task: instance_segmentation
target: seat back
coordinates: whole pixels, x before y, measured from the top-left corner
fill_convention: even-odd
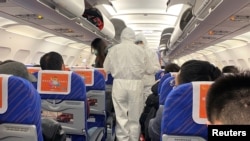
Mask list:
[[[108,116],[114,113],[113,109],[114,111],[112,100],[112,93],[113,79],[114,79],[110,73],[107,75],[108,77],[106,81],[106,103],[107,103],[106,107]]]
[[[106,105],[107,121],[106,125],[107,129],[107,136],[106,140],[110,141],[114,141],[115,139],[115,115],[112,99],[112,93],[113,81],[114,79],[110,73],[108,75],[107,73],[106,88]]]
[[[1,74],[0,77],[0,140],[3,141],[43,141],[41,125],[41,100],[39,95],[36,90],[30,82],[24,79],[19,77]]]
[[[90,115],[88,119],[88,126],[89,128],[96,127],[101,127],[106,128],[106,102],[105,83],[105,72],[104,72],[100,69],[73,69],[73,71],[77,73],[83,77],[87,79],[85,81],[86,85],[86,89],[87,97],[89,102],[90,110]]]
[[[75,69],[73,71],[80,75],[84,78],[86,78],[85,81],[86,87],[87,97],[90,102],[90,114],[106,115],[106,103],[105,98],[106,100],[105,87],[105,80],[104,76],[99,70],[91,69]]]
[[[27,67],[28,72],[32,74],[37,72],[41,70],[41,67]]]
[[[157,71],[155,75],[155,80],[161,79],[162,76],[164,76],[164,69],[160,69],[162,70]]]
[[[208,89],[212,82],[193,82],[191,83],[181,84],[171,91],[165,101],[163,113],[161,126],[162,136],[162,141],[172,141],[173,139],[177,139],[197,141],[203,141],[207,140],[208,133],[207,132],[206,118],[205,109],[205,97]]]
[[[81,76],[71,71],[55,71],[43,70],[38,72],[37,79],[38,77],[37,89],[40,94],[42,101],[43,117],[50,118],[60,122],[64,131],[70,136],[72,140],[83,141],[88,140],[89,137],[87,132],[88,128],[86,123],[87,119],[86,91],[85,85],[84,81]]]
[[[173,76],[169,77],[162,83],[162,84],[160,92],[162,93],[159,93],[159,104],[161,107],[161,105],[163,106],[165,102],[165,100],[168,94],[170,93],[174,86],[174,77]]]
[[[161,92],[161,88],[163,83],[167,78],[171,77],[171,74],[169,73],[167,73],[163,75],[160,80],[158,86],[158,92],[159,96]]]

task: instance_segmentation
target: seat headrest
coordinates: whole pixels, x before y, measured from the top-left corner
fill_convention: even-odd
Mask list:
[[[39,93],[48,94],[52,94],[50,93],[57,94],[61,94],[68,95],[71,91],[71,76],[72,72],[70,71],[56,71],[44,70],[38,72],[38,85],[37,89]]]
[[[195,81],[197,82],[192,82],[193,92],[193,107],[192,116],[194,121],[199,124],[206,124],[207,120],[206,109],[206,96],[208,91],[210,87],[213,82],[214,81]]]
[[[85,84],[83,78],[79,75],[71,71],[62,71],[46,70],[42,70],[38,72],[38,78],[37,89],[40,94],[42,99],[51,99],[70,100],[75,100],[79,101],[86,100],[86,91]]]
[[[0,114],[2,114],[6,112],[8,107],[8,80],[10,76],[11,75],[6,75],[0,74]]]
[[[192,83],[185,83],[187,84],[183,84],[179,85],[172,90],[169,94],[165,101],[163,113],[161,126],[161,130],[163,134],[171,135],[190,136],[198,136],[207,139],[208,135],[207,130],[207,125],[203,124],[196,123],[193,118],[192,116],[193,98],[193,88]]]
[[[104,80],[107,81],[108,79],[108,75],[103,68],[96,68],[94,69],[98,71],[104,76]]]
[[[73,69],[73,71],[82,76],[84,79],[86,87],[86,91],[88,92],[90,90],[105,90],[105,79],[103,73],[102,74],[99,70],[95,69]]]
[[[160,92],[161,91],[160,95],[159,102],[160,105],[164,105],[165,101],[166,98],[173,88],[174,86],[174,84],[172,84],[174,80],[174,77],[172,76],[170,77],[168,77],[162,84],[161,88]]]
[[[85,85],[86,86],[93,86],[94,84],[94,70],[92,69],[72,69],[72,71],[73,71],[79,75],[84,79]]]

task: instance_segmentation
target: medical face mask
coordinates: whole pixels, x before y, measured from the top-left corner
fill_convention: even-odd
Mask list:
[[[94,50],[94,54],[97,55],[98,55],[98,51],[96,50]]]

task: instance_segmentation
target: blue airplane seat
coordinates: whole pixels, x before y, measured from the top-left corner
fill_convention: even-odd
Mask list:
[[[104,130],[103,128],[92,128],[88,127],[87,120],[88,119],[87,112],[88,108],[85,83],[82,77],[76,73],[71,71],[53,71],[43,70],[39,71],[37,76],[38,80],[37,89],[41,96],[42,101],[43,117],[49,117],[52,115],[52,118],[56,120],[61,124],[63,129],[72,141],[85,141],[94,140],[99,141],[103,138]],[[53,112],[56,113],[56,117],[53,118]],[[53,82],[56,78],[56,83]],[[49,86],[49,92],[47,90]],[[50,113],[47,116],[46,113]],[[52,114],[50,115],[51,111]]]
[[[0,140],[3,141],[11,141],[15,140],[22,141],[43,141],[42,131],[41,126],[41,99],[37,91],[30,82],[22,78],[14,76],[10,76],[1,74],[0,76],[1,82],[1,89],[0,89],[2,96],[2,100],[6,99],[7,103],[1,101],[0,109]],[[5,110],[1,110],[4,106],[7,106]],[[23,132],[27,130],[29,132]]]
[[[111,74],[108,74],[108,79],[107,77],[106,85],[112,85],[113,83],[113,79],[114,79]]]
[[[164,105],[166,98],[173,88],[174,86],[173,82],[174,84],[174,77],[172,76],[167,78],[166,79],[162,84],[161,89],[159,95],[159,105]]]
[[[116,140],[115,139],[115,114],[113,105],[112,100],[112,91],[113,81],[114,79],[110,73],[109,72],[108,77],[106,83],[106,99],[107,115],[107,140],[112,141]]]
[[[161,79],[161,78],[164,74],[164,70],[160,69],[162,70],[160,70],[157,72],[156,72],[155,76],[155,80],[157,80]]]
[[[161,92],[161,88],[163,83],[167,78],[171,77],[171,74],[169,73],[167,73],[163,75],[159,81],[158,88],[158,92],[159,96]]]
[[[105,79],[103,75],[104,74],[101,74],[98,70],[94,70],[94,81],[93,85],[89,86],[86,86],[86,92],[90,91],[91,90],[104,90],[104,92],[106,88]]]
[[[192,83],[185,83],[187,84],[182,84],[178,86],[170,92],[165,101],[162,118],[161,129],[162,141],[168,141],[177,139],[184,140],[192,140],[203,141],[207,140],[208,135],[207,126],[206,124],[200,124],[194,121],[193,116],[192,118],[193,110],[192,112],[193,106],[193,88]]]
[[[94,80],[93,85],[87,86],[86,87],[87,96],[90,101],[90,118],[88,124],[89,127],[102,127],[106,128],[106,95],[105,90],[106,88],[105,79],[102,73],[101,74],[98,70],[94,70]],[[92,102],[94,103],[91,103]],[[106,132],[105,133],[106,135]]]

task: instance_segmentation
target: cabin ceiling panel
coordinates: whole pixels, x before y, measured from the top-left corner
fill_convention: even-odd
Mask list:
[[[0,7],[0,11],[5,12],[3,13],[7,13],[11,15],[30,15],[34,14],[34,13],[21,7],[13,6],[9,7]]]
[[[12,1],[7,0],[6,1],[1,3],[0,6],[1,7],[10,7],[17,6],[11,2]]]

